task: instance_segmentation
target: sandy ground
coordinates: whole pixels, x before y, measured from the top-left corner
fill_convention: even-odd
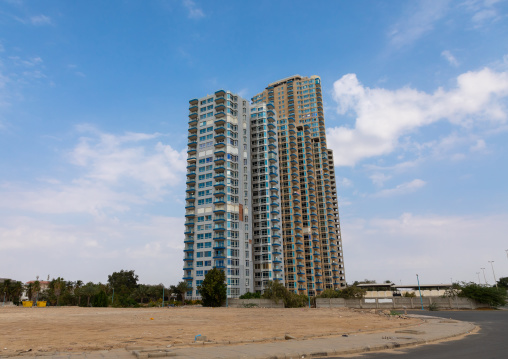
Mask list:
[[[177,308],[141,308],[133,309],[64,307],[36,308],[10,307],[0,307],[0,356],[20,354],[31,349],[27,354],[32,355],[43,352],[67,351],[78,352],[122,348],[132,344],[146,347],[176,345],[180,346],[192,343],[197,334],[206,335],[209,341],[238,341],[279,337],[289,334],[297,338],[305,336],[315,336],[332,333],[339,335],[346,333],[372,331],[420,324],[420,319],[405,319],[368,312],[360,312],[345,308],[329,309],[206,308],[189,306]]]

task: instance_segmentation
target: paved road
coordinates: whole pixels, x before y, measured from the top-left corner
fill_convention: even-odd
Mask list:
[[[402,349],[395,354],[393,352],[361,354],[357,357],[364,359],[388,359],[397,358],[425,359],[429,358],[436,359],[448,359],[452,358],[469,359],[504,359],[508,358],[508,310],[501,311],[467,311],[411,312],[411,314],[427,315],[472,322],[480,326],[481,330],[476,334],[468,336],[461,340],[426,345],[424,346],[406,349]]]

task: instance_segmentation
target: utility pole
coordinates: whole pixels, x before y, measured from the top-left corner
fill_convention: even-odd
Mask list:
[[[496,287],[497,288],[498,288],[497,281],[494,270],[493,266],[493,262],[495,261],[488,261],[491,265],[491,266],[493,273],[495,283]]]
[[[420,286],[418,274],[416,274],[418,285],[419,290],[420,298],[422,308],[422,312],[424,309],[423,302]]]
[[[485,268],[481,268],[481,269],[483,272],[484,279],[485,281],[485,285],[488,285],[488,283],[486,279],[485,272]]]

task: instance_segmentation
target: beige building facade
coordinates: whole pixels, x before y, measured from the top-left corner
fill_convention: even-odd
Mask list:
[[[273,117],[277,119],[281,201],[281,228],[283,248],[285,285],[289,289],[299,294],[318,295],[324,290],[329,288],[338,289],[346,285],[335,175],[332,150],[327,148],[320,76],[305,77],[296,75],[269,84],[265,90],[252,98],[252,104],[269,103],[274,104]]]

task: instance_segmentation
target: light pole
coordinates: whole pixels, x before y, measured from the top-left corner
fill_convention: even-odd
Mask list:
[[[418,285],[419,290],[420,298],[422,308],[422,312],[424,310],[423,303],[423,301],[421,291],[419,282],[419,278],[418,274],[416,274]]]
[[[480,272],[476,272],[476,273],[478,277],[478,284],[481,285],[480,276]]]
[[[3,306],[5,306],[6,293],[4,290],[4,295]]]
[[[485,268],[481,268],[481,269],[483,272],[484,279],[485,283],[485,285],[488,285],[488,283],[486,279],[485,272]]]
[[[498,288],[497,281],[494,270],[493,266],[493,262],[495,261],[488,261],[491,265],[491,266],[493,273],[495,283],[496,287],[497,288]]]
[[[507,260],[508,258],[508,249],[505,250],[505,251],[507,255]]]

